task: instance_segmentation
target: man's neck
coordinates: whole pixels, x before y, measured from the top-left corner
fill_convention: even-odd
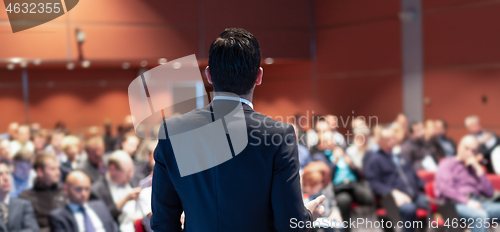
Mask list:
[[[222,96],[237,96],[243,99],[245,99],[251,102],[252,102],[253,98],[253,96],[254,88],[252,88],[248,93],[239,95],[221,92],[215,92],[215,96],[219,95]]]

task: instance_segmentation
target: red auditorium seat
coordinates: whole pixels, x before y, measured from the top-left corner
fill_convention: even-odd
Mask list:
[[[425,190],[426,194],[432,202],[433,199],[434,200],[435,200],[434,183],[432,180],[431,182],[427,182],[425,186]],[[430,203],[431,212],[437,212],[437,205],[433,203]]]
[[[138,219],[134,221],[134,225],[135,229],[136,232],[144,232],[143,226],[142,223],[142,219]]]
[[[416,214],[417,218],[419,219],[426,218],[427,216],[427,211],[424,209],[417,209]],[[387,214],[386,215],[386,210],[382,208],[380,208],[376,210],[376,212],[377,216],[381,217],[385,217]]]
[[[493,186],[496,190],[500,190],[500,176],[495,174],[487,174],[487,177],[491,182]]]
[[[425,170],[419,170],[421,171],[417,171],[417,175],[418,175],[420,179],[424,180],[425,182],[429,182],[434,181],[435,176],[435,172],[433,172]]]

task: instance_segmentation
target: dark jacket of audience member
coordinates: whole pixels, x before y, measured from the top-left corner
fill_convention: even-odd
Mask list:
[[[35,211],[37,221],[41,231],[50,231],[49,215],[52,210],[56,209],[65,205],[66,203],[66,198],[62,190],[62,186],[55,184],[51,186],[47,187],[42,184],[38,181],[35,181],[33,189],[23,191],[19,197],[27,200],[31,202]]]
[[[78,231],[78,225],[76,221],[72,211],[68,206],[65,206],[52,211],[50,214],[50,218],[51,232],[61,232]],[[98,200],[88,201],[88,206],[93,209],[101,221],[106,232],[117,232],[119,231],[116,223],[110,214],[106,206],[102,201]]]
[[[428,142],[422,139],[422,140],[407,139],[402,143],[401,148],[401,156],[404,156],[412,164],[413,170],[417,171],[425,169],[422,162],[426,156],[432,157],[437,164],[442,157],[444,157],[444,154],[441,148],[438,153],[436,146],[431,146]]]
[[[113,219],[114,220],[118,222],[118,217],[120,214],[120,212],[116,206],[115,202],[113,200],[106,178],[101,178],[91,185],[91,194],[90,199],[94,200],[98,199],[102,200],[105,204]]]
[[[78,170],[80,170],[84,172],[88,175],[91,180],[92,183],[94,183],[98,180],[104,177],[103,173],[99,170],[99,167],[93,164],[87,159],[88,160],[84,160],[77,169]]]
[[[4,231],[29,232],[38,232],[39,229],[32,206],[29,201],[21,199],[13,198],[9,198],[8,208],[8,212],[7,225],[0,219],[0,231]]]
[[[137,167],[132,178],[131,177],[130,183],[132,187],[138,187],[140,181],[150,175],[153,170],[153,167],[146,162],[144,162]]]
[[[393,155],[385,153],[381,149],[377,152],[372,154],[365,164],[365,168],[364,170],[365,176],[375,194],[380,195],[384,195],[391,194],[393,189],[397,189],[407,194],[412,198],[418,197],[419,190],[423,189],[425,183],[418,177],[411,164],[405,157],[397,156],[399,160],[400,168],[398,168],[393,160]]]

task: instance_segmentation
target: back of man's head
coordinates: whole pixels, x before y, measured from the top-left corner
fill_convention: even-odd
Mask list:
[[[261,54],[259,44],[256,38],[249,32],[241,28],[229,28],[222,32],[219,36],[211,45],[209,51],[209,68],[210,74],[214,87],[214,91],[219,92],[230,92],[238,95],[247,94],[253,87],[256,81],[261,61]]]

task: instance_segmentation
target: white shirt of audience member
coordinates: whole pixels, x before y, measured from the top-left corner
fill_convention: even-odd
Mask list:
[[[135,232],[134,221],[137,219],[142,219],[142,213],[136,208],[136,204],[137,204],[136,200],[131,200],[124,204],[121,213],[118,219],[119,225],[119,230],[122,232]],[[119,186],[112,182],[107,174],[106,177],[112,198],[115,203],[119,201],[125,197],[133,188],[128,184],[121,186]]]
[[[68,203],[68,206],[73,213],[73,215],[77,223],[78,228],[78,232],[86,232],[83,212],[80,210],[80,206],[72,203]],[[84,204],[83,206],[92,223],[94,227],[96,232],[106,232],[101,221],[97,215],[92,208],[89,207],[88,204]]]

